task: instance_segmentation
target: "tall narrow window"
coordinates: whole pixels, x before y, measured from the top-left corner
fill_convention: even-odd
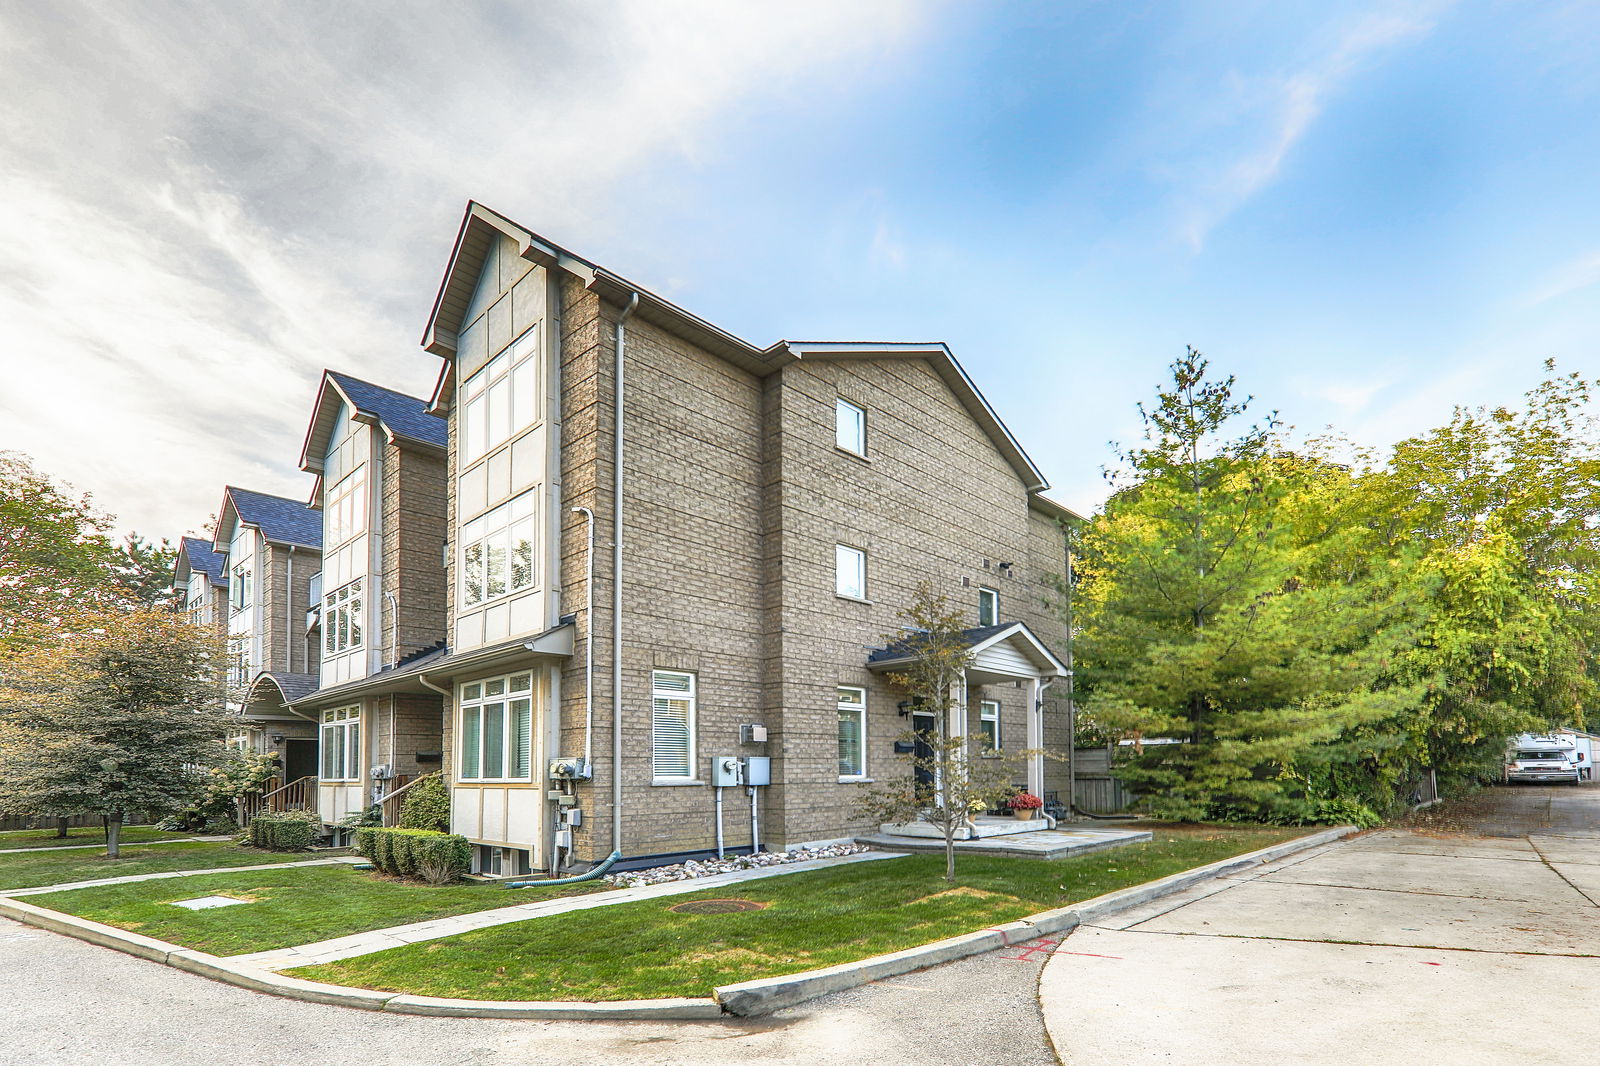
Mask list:
[[[324,630],[324,650],[326,654],[333,654],[364,646],[364,616],[363,612],[362,579],[359,578],[327,594],[325,598],[322,622]]]
[[[855,687],[839,687],[837,691],[838,771],[840,777],[865,777],[865,724],[866,694],[864,689]]]
[[[689,780],[693,778],[696,692],[695,674],[675,671],[652,671],[652,776],[657,779],[676,779]]]
[[[982,742],[981,747],[984,752],[998,752],[1001,746],[1000,729],[1000,704],[996,701],[980,701],[979,734]]]
[[[321,778],[326,781],[343,781],[358,780],[361,775],[360,714],[359,706],[323,712],[321,730]]]
[[[839,398],[836,402],[836,445],[839,449],[865,457],[865,424],[866,414],[863,408]]]
[[[866,599],[866,556],[864,551],[841,544],[836,546],[836,591],[839,596],[861,599]]]
[[[537,330],[531,329],[483,368],[467,380],[462,389],[460,432],[460,461],[463,468],[475,462],[539,420]]]
[[[530,777],[532,757],[532,710],[531,673],[521,673],[486,679],[462,685],[459,691],[460,713],[459,767],[461,781],[525,781]]]
[[[531,490],[465,524],[462,529],[462,604],[469,606],[532,587],[537,577],[534,558],[535,524],[537,490]]]
[[[986,588],[980,588],[978,594],[978,625],[983,626],[989,626],[998,624],[999,614],[999,594],[997,590]]]

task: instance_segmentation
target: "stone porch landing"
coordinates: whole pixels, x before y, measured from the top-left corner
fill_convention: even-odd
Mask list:
[[[1039,828],[1028,832],[983,836],[976,839],[955,841],[954,846],[959,853],[968,854],[1054,860],[1151,840],[1151,831],[1123,828],[1090,829],[1068,828]],[[913,836],[880,832],[856,838],[859,842],[877,849],[904,852],[941,852],[945,846],[941,837]]]

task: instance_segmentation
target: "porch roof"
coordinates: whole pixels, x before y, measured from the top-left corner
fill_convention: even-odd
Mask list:
[[[1018,676],[1052,677],[1065,675],[1067,667],[1023,621],[1012,621],[988,626],[973,627],[961,632],[960,639],[972,655],[976,668],[993,673],[985,659],[994,658],[1004,651],[1009,651]],[[885,647],[871,651],[867,659],[867,667],[876,673],[893,670],[914,660],[927,636],[922,633],[914,633]]]

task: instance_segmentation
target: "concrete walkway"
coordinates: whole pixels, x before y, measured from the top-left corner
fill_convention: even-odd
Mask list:
[[[0,897],[18,897],[104,886],[214,874],[246,873],[254,871],[342,864],[358,864],[368,861],[358,856],[341,856],[322,859],[258,865],[158,872],[9,890],[0,890]]]
[[[1472,827],[1483,835],[1384,830],[1210,884],[1082,928],[1063,943],[1041,973],[1040,1000],[1048,1030],[1064,1062],[1281,1064],[1413,1064],[1420,1056],[1448,1061],[1592,1063],[1586,1041],[1558,1038],[1529,1042],[1528,1014],[1600,999],[1600,787],[1525,786],[1490,790]]]
[[[355,934],[300,946],[228,957],[230,961],[275,971],[342,960],[411,944],[441,939],[484,928],[601,907],[691,893],[783,875],[902,857],[880,851],[840,857],[817,859],[785,865],[752,869],[589,895],[548,899]],[[514,890],[507,890],[507,898],[515,898]]]
[[[47,852],[68,852],[84,850],[106,850],[106,844],[70,845],[51,847],[17,848],[0,850],[0,856],[15,854]],[[140,847],[166,844],[227,841],[234,838],[227,836],[192,836],[186,837],[155,841],[124,842],[120,844],[120,848]]]
[[[975,839],[953,841],[957,853],[1048,860],[1056,860],[1130,844],[1146,842],[1152,839],[1151,831],[1129,828],[1107,829],[1061,829],[1057,828],[1010,835],[985,836]],[[944,852],[943,838],[878,833],[858,838],[859,842],[875,848],[906,852]]]

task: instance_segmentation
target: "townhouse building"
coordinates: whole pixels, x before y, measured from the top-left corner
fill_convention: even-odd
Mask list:
[[[856,804],[878,776],[908,772],[897,756],[911,733],[933,725],[891,682],[903,612],[924,580],[970,613],[973,662],[949,727],[982,749],[1068,747],[1067,702],[1050,688],[1066,673],[1053,583],[1065,568],[1067,509],[1044,496],[1046,480],[942,343],[748,343],[478,204],[468,205],[422,342],[442,363],[429,410],[441,427],[429,456],[443,492],[438,554],[417,565],[417,599],[439,618],[446,646],[395,638],[393,655],[360,654],[347,669],[327,654],[319,693],[295,705],[324,714],[323,769],[368,717],[380,697],[437,719],[455,830],[475,842],[481,872],[511,874],[592,864],[618,850],[631,861],[707,851],[719,841],[785,847],[849,838],[871,827]],[[341,416],[320,406],[303,465],[323,477],[324,510],[354,468],[340,453]],[[360,580],[364,633],[380,624],[371,588],[388,585],[373,545],[351,541],[367,570],[344,566],[324,583],[324,628],[336,589]],[[1065,787],[1055,763],[1033,759],[1018,783],[1040,793]],[[717,768],[746,755],[759,785],[729,791]],[[408,535],[403,507],[384,527]],[[376,457],[371,435],[353,454]],[[329,565],[342,540],[326,533]]]
[[[229,704],[240,720],[229,740],[243,751],[278,754],[290,781],[306,775],[316,765],[316,729],[287,704],[312,688],[320,657],[309,632],[306,608],[311,601],[314,574],[320,569],[321,521],[315,509],[302,501],[229,486],[225,490],[212,548],[217,566],[226,577],[227,601],[223,616],[230,657],[227,682],[235,696]]]
[[[335,827],[424,774],[442,767],[442,694],[414,683],[397,687],[391,683],[396,672],[444,654],[446,627],[444,551],[446,512],[446,422],[427,411],[427,401],[328,370],[320,383],[299,465],[316,478],[313,494],[323,552],[313,613],[322,661],[309,686],[292,700],[294,712],[308,720],[320,741],[316,808],[324,822]]]
[[[181,597],[179,609],[191,624],[210,629],[220,638],[227,635],[229,605],[228,582],[224,556],[215,551],[213,541],[205,538],[182,536],[176,558],[173,585]]]

